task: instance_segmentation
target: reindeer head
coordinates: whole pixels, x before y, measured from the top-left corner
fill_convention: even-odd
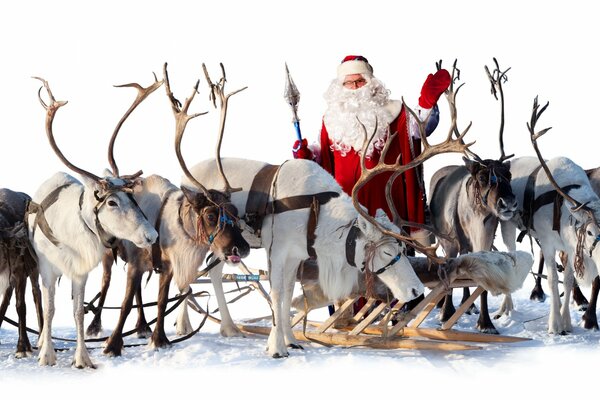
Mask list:
[[[357,220],[357,226],[360,232],[357,238],[357,253],[355,259],[361,260],[363,272],[376,274],[391,290],[395,298],[402,302],[410,301],[424,293],[424,286],[417,276],[406,255],[406,245],[392,236],[386,235],[375,225],[369,220],[359,216]],[[394,225],[380,208],[375,218],[378,224],[394,232],[400,233],[399,228]]]
[[[510,163],[497,160],[486,159],[484,160],[479,159],[473,160],[463,157],[463,160],[471,176],[470,184],[473,188],[476,196],[476,202],[480,205],[492,212],[495,216],[504,221],[509,220],[513,217],[518,207],[516,199],[512,191],[511,182]]]
[[[228,199],[226,195],[221,192],[214,190],[208,190],[210,197],[208,197],[203,193],[194,191],[186,187],[182,187],[185,199],[195,216],[198,239],[203,243],[211,247],[211,249],[219,259],[232,263],[236,263],[240,262],[241,258],[248,256],[250,252],[250,247],[246,240],[242,237],[241,229],[239,228],[236,208]]]
[[[85,222],[96,231],[98,236],[106,247],[113,247],[117,239],[126,239],[130,241],[136,246],[141,248],[148,247],[156,241],[158,234],[155,229],[149,222],[133,197],[133,188],[138,182],[108,176],[96,182],[83,174],[82,179],[85,187],[84,192],[85,201],[81,205],[82,209],[87,209],[86,215],[94,216],[92,220]]]
[[[156,241],[158,234],[154,228],[147,220],[131,194],[142,171],[123,177],[117,177],[111,176],[99,177],[90,172],[74,165],[66,158],[56,143],[53,132],[53,120],[58,109],[66,104],[66,101],[56,101],[47,81],[36,77],[43,85],[47,92],[50,101],[47,105],[41,98],[42,87],[38,93],[39,101],[46,110],[46,129],[47,137],[52,148],[64,165],[81,176],[85,187],[82,199],[80,203],[80,208],[85,211],[84,215],[93,220],[85,221],[89,229],[96,234],[104,246],[112,247],[118,238],[129,240],[139,247],[148,247]]]
[[[222,139],[226,117],[227,103],[229,97],[237,92],[226,95],[224,94],[225,74],[222,64],[223,77],[217,86],[211,82],[204,64],[203,68],[211,90],[211,96],[220,95],[221,99],[221,118],[219,130],[219,143],[217,147],[217,167],[223,179],[225,187],[225,191],[209,190],[192,175],[186,164],[181,151],[181,143],[187,124],[190,120],[206,113],[188,114],[188,110],[198,90],[199,80],[195,84],[191,96],[184,101],[183,106],[174,96],[171,90],[166,62],[163,69],[166,92],[171,104],[172,111],[176,121],[175,150],[179,163],[185,175],[201,192],[195,192],[186,187],[182,187],[186,199],[197,216],[197,231],[204,244],[210,245],[216,256],[220,259],[236,263],[249,254],[250,246],[242,236],[237,217],[237,210],[230,200],[232,192],[238,190],[230,187],[221,167],[220,158],[220,144]]]

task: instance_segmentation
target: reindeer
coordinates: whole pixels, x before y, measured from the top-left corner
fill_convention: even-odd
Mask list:
[[[597,267],[600,257],[595,249],[597,243],[600,238],[600,199],[594,191],[584,170],[571,160],[565,157],[558,157],[545,161],[537,145],[537,139],[547,132],[549,127],[535,133],[535,127],[539,118],[547,107],[548,103],[540,109],[536,97],[534,101],[531,121],[527,124],[532,144],[538,157],[522,157],[511,160],[512,189],[521,207],[521,212],[510,221],[501,221],[501,229],[504,243],[510,251],[516,248],[516,228],[526,232],[539,243],[548,273],[548,282],[552,295],[548,328],[549,333],[564,334],[572,330],[569,306],[569,300],[574,279],[574,271],[579,276],[590,280],[598,275]],[[558,278],[555,258],[555,254],[562,251],[570,256],[564,266],[564,298],[561,306],[558,288]]]
[[[122,334],[125,321],[131,309],[134,294],[139,292],[142,274],[154,268],[160,270],[157,322],[149,342],[152,348],[166,348],[170,343],[164,331],[164,320],[168,298],[168,290],[173,276],[181,294],[188,288],[190,284],[180,285],[181,280],[187,282],[196,278],[198,266],[204,261],[207,251],[211,250],[215,256],[231,264],[235,264],[248,255],[250,250],[248,243],[243,239],[240,229],[232,217],[237,214],[237,210],[229,201],[229,194],[213,190],[208,190],[199,182],[195,180],[193,188],[178,188],[166,179],[156,175],[152,175],[143,180],[141,190],[135,193],[134,197],[150,221],[154,221],[159,233],[159,239],[151,251],[135,247],[133,244],[123,241],[124,256],[129,262],[127,288],[118,323],[105,345],[104,353],[113,356],[121,355],[123,344]],[[199,80],[195,86],[192,94],[182,108],[171,92],[167,71],[167,64],[164,64],[164,78],[167,94],[172,101],[172,108],[176,121],[175,151],[182,170],[192,179],[181,152],[181,142],[187,123],[191,119],[203,114],[188,115],[187,111],[198,89]],[[179,324],[177,334],[186,334],[192,331],[191,325]],[[111,161],[112,168],[116,171],[116,165]],[[222,179],[226,182],[226,177],[221,175]]]
[[[294,284],[299,267],[309,258],[317,261],[319,269],[318,284],[329,301],[347,298],[358,286],[360,272],[373,273],[391,290],[394,297],[405,303],[421,295],[424,289],[406,256],[406,243],[429,255],[435,261],[443,262],[435,253],[435,249],[421,245],[401,233],[399,226],[392,223],[383,212],[373,218],[360,206],[356,195],[369,179],[384,173],[391,174],[390,183],[407,169],[416,167],[434,155],[446,152],[462,152],[472,144],[463,144],[462,139],[466,131],[453,141],[451,129],[445,142],[431,146],[422,133],[424,151],[407,165],[400,165],[400,159],[391,165],[383,164],[392,135],[384,148],[378,165],[367,171],[363,160],[361,177],[354,188],[352,196],[346,195],[333,177],[314,162],[300,159],[289,160],[278,166],[255,160],[228,158],[222,159],[222,166],[231,183],[243,189],[232,194],[231,200],[240,212],[239,216],[249,227],[245,234],[252,247],[267,249],[273,318],[273,325],[268,340],[268,354],[275,358],[289,356],[287,347],[300,348],[292,333],[289,316]],[[208,187],[219,187],[220,182],[212,172],[215,160],[208,159],[191,168],[192,175]],[[221,288],[215,287],[220,310],[227,306]],[[396,220],[400,218],[391,201],[390,189],[385,195]],[[222,269],[221,263],[210,271],[211,277],[220,277]],[[399,220],[398,225],[423,226]],[[373,137],[368,140],[366,130],[364,146],[368,146]],[[182,185],[190,185],[189,178],[183,177]],[[425,125],[421,123],[419,128],[424,132]]]
[[[572,294],[574,302],[579,306],[579,310],[584,311],[582,318],[582,325],[585,329],[592,330],[600,330],[596,314],[597,300],[600,289],[600,280],[599,276],[593,277],[586,273],[586,279],[581,279],[581,283],[589,285],[591,279],[591,297],[589,303],[581,291],[578,280],[575,281]],[[541,255],[537,276],[535,280],[535,284],[530,298],[533,300],[544,301],[545,295],[541,283],[544,261],[543,255]],[[593,190],[600,198],[600,168],[585,170]],[[558,256],[564,266],[568,261],[568,255],[561,251]]]
[[[506,79],[506,71],[501,71],[495,58],[496,69],[491,74],[487,66],[485,68],[491,83],[494,96],[499,92],[501,103],[501,118],[499,138],[501,155],[499,159],[482,159],[472,152],[468,152],[471,159],[463,157],[464,165],[446,166],[436,171],[431,178],[429,207],[431,215],[431,222],[436,231],[454,234],[449,238],[439,237],[440,244],[448,257],[455,257],[459,254],[463,254],[492,249],[496,229],[500,220],[510,220],[517,209],[517,203],[510,184],[511,177],[509,163],[505,161],[513,155],[505,155],[503,143],[504,113],[504,98],[502,84]],[[480,298],[481,311],[477,324],[478,330],[485,333],[499,334],[489,316],[487,297],[488,293],[484,291]],[[445,298],[440,316],[442,322],[447,321],[455,312],[451,291]],[[469,288],[464,288],[462,303],[470,296]],[[451,95],[454,90],[454,78],[448,91]],[[512,301],[508,301],[506,313],[512,309]],[[455,62],[452,75],[457,71]],[[460,90],[461,84],[456,90]]]
[[[16,348],[16,358],[28,357],[33,352],[26,330],[26,311],[25,294],[27,279],[31,281],[33,297],[37,313],[39,327],[42,328],[41,292],[39,286],[39,275],[35,253],[29,240],[27,228],[25,224],[25,216],[31,200],[30,195],[2,188],[0,192],[0,295],[4,295],[0,311],[0,325],[3,320],[14,289],[16,296],[16,309],[18,317],[18,331],[19,337]]]
[[[44,321],[38,344],[40,365],[56,365],[56,357],[52,340],[52,321],[55,309],[54,299],[57,278],[64,274],[72,281],[73,308],[77,335],[77,342],[73,363],[76,368],[95,367],[85,346],[83,326],[85,285],[89,272],[97,266],[106,248],[112,246],[117,239],[126,239],[140,247],[148,247],[157,240],[158,233],[150,224],[130,196],[142,172],[117,178],[111,176],[99,177],[72,164],[59,149],[54,139],[53,124],[56,112],[68,102],[56,101],[47,81],[39,78],[49,97],[48,105],[41,98],[41,87],[37,95],[46,112],[46,133],[52,149],[67,167],[81,176],[82,182],[65,173],[57,173],[42,184],[32,199],[40,206],[35,215],[28,216],[29,236],[38,257],[44,305]]]

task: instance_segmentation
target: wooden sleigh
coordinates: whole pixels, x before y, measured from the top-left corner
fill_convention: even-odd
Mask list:
[[[424,299],[408,312],[400,312],[404,304],[374,297],[366,299],[364,306],[348,319],[348,313],[361,296],[357,295],[347,299],[334,313],[323,321],[310,320],[311,311],[298,311],[292,318],[293,333],[298,340],[322,344],[352,347],[361,346],[379,349],[403,349],[457,351],[483,349],[482,344],[501,343],[512,343],[530,340],[529,338],[489,334],[458,330],[455,325],[485,289],[477,280],[478,276],[472,276],[457,264],[449,264],[444,270],[444,278],[440,279],[437,267],[430,267],[425,259],[413,259],[412,264],[419,277],[427,289]],[[452,288],[472,287],[472,294],[455,312],[450,319],[437,328],[425,327],[424,323],[436,311],[436,306]],[[244,275],[223,275],[224,282],[248,281],[253,288],[258,290],[266,300],[270,302],[268,294],[260,282],[268,279],[265,273],[258,275],[250,275],[250,270],[243,266]],[[250,334],[268,335],[272,327],[259,323],[271,317],[264,317],[245,321],[236,325],[242,332]],[[206,313],[195,301],[193,307],[201,313]],[[207,279],[198,278],[197,283],[208,283]],[[221,322],[211,314],[209,318],[215,322]],[[307,279],[311,279],[310,272]]]

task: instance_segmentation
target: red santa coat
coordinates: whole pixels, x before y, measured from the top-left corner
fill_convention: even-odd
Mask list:
[[[333,175],[344,191],[350,195],[355,184],[361,176],[360,156],[353,148],[344,155],[338,150],[331,150],[332,142],[329,137],[325,123],[323,123],[320,137],[321,157],[321,166]],[[425,223],[425,195],[418,176],[422,176],[422,170],[410,169],[395,180],[392,191],[395,207],[403,219],[413,222]],[[413,141],[414,156],[420,155],[420,140],[410,137],[405,110],[403,106],[398,116],[391,122],[389,132],[398,132],[387,153],[385,163],[393,164],[401,153],[401,164],[409,163],[413,158],[409,141]],[[369,214],[374,215],[378,208],[383,209],[391,219],[392,216],[385,197],[385,186],[392,173],[383,173],[375,177],[364,186],[358,194],[358,201],[368,209]],[[373,168],[380,159],[380,152],[375,148],[372,157],[365,160],[366,168]]]

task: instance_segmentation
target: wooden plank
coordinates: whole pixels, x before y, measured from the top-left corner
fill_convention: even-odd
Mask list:
[[[378,305],[359,323],[350,331],[349,335],[357,335],[359,334],[376,319],[387,306],[387,304],[382,302]]]
[[[477,287],[467,300],[458,308],[448,321],[447,321],[442,325],[441,329],[444,330],[452,328],[457,321],[469,308],[474,302],[481,294],[485,290],[481,287]]]
[[[349,299],[339,308],[325,321],[321,325],[317,330],[319,332],[324,332],[335,323],[335,322],[347,309],[353,305],[356,300],[356,298]]]
[[[305,310],[299,310],[296,315],[292,318],[291,325],[293,327],[303,320],[306,315],[307,314]]]
[[[381,320],[378,325],[384,327],[382,326],[386,326],[389,322],[395,315],[404,305],[406,303],[404,303],[397,301],[396,303],[390,310]]]
[[[397,323],[388,332],[389,336],[394,336],[402,329],[410,323],[414,327],[418,327],[429,314],[433,308],[445,294],[447,290],[446,286],[441,281],[435,288],[434,287],[426,297],[409,312],[401,315]],[[452,283],[456,276],[455,270],[448,277],[449,282]],[[415,321],[411,323],[415,317],[417,317]]]
[[[529,338],[501,335],[487,334],[476,332],[468,332],[453,330],[454,329],[443,330],[432,328],[416,328],[406,327],[398,333],[397,336],[408,337],[420,337],[428,339],[486,343],[511,343],[532,340]],[[382,335],[387,328],[383,328],[378,326],[369,326],[364,329],[362,333],[368,335]]]
[[[360,321],[373,305],[376,301],[377,300],[373,298],[369,298],[366,302],[364,306],[356,313],[352,319],[357,323]]]
[[[385,338],[381,337],[364,335],[358,336],[350,335],[343,333],[328,333],[306,332],[306,335],[300,331],[294,330],[293,332],[297,340],[310,341],[314,340],[319,342],[333,345],[354,346],[362,346],[379,349],[402,349],[425,350],[450,351],[478,350],[482,347],[472,345],[440,341],[408,339],[399,337],[389,337]],[[242,332],[266,335],[270,333],[270,327],[263,327],[247,325],[237,325]]]

